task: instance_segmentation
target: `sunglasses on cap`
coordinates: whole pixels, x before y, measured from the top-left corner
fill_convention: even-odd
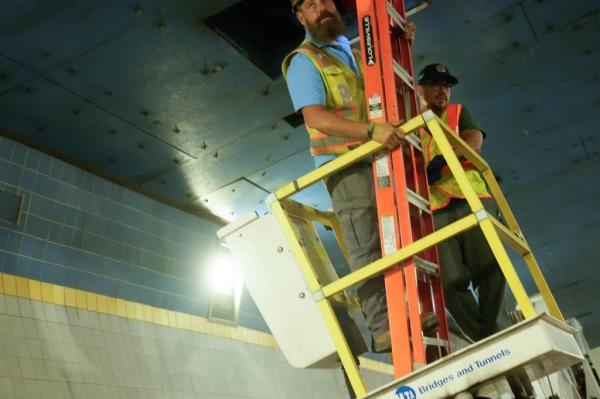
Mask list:
[[[292,12],[295,14],[299,9],[301,7],[305,0],[300,0],[293,4],[292,8]]]

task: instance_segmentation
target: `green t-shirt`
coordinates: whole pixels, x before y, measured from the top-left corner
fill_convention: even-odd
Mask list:
[[[485,139],[485,135],[478,121],[474,117],[472,113],[463,105],[459,119],[459,131],[470,129],[476,129],[482,131]]]

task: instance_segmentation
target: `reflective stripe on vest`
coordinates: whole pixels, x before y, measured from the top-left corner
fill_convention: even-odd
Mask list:
[[[446,164],[442,169],[442,177],[429,187],[429,192],[431,209],[435,211],[443,208],[447,206],[452,198],[465,198],[450,170]],[[481,198],[491,198],[485,183],[480,174],[468,160],[461,162],[469,181],[472,185],[477,195]],[[442,115],[441,119],[459,136],[459,124],[462,108],[462,104],[448,104],[446,110]],[[425,152],[425,166],[427,167],[432,159],[442,154],[429,132],[425,129],[421,129],[421,135],[422,147]]]
[[[286,78],[289,65],[294,55],[301,53],[308,57],[313,63],[321,75],[326,90],[326,108],[340,116],[353,121],[367,121],[364,90],[364,84],[362,78],[362,65],[359,52],[353,51],[356,61],[360,68],[361,76],[357,76],[351,68],[335,57],[308,41],[304,41],[300,46],[287,55],[282,64],[283,77]],[[306,125],[310,140],[311,155],[322,155],[331,154],[340,155],[346,153],[354,146],[360,145],[367,140],[362,139],[339,137],[328,135]]]

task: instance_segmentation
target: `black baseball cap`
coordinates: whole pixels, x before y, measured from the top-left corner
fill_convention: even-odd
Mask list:
[[[429,64],[421,70],[418,76],[418,84],[420,85],[439,82],[441,81],[454,85],[458,83],[458,79],[452,75],[451,75],[449,70],[445,66],[441,64]]]
[[[296,13],[301,6],[304,1],[305,0],[291,0],[292,12],[295,13]]]

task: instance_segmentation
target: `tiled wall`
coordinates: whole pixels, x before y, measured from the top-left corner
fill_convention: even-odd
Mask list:
[[[215,234],[219,226],[162,204],[13,141],[0,137],[0,190],[24,195],[24,202],[19,224],[0,221],[0,399],[189,398],[217,399],[250,398],[347,398],[346,388],[339,370],[298,370],[287,364],[249,295],[244,292],[240,314],[240,327],[230,327],[211,323],[207,320],[210,290],[203,276],[209,259],[220,246]],[[367,381],[372,388],[390,380],[390,367],[368,359],[362,359]]]
[[[0,399],[50,398],[55,399],[120,399],[187,398],[218,399],[249,398],[266,399],[327,399],[348,398],[340,370],[298,370],[288,365],[279,350],[269,346],[253,344],[142,321],[9,295],[0,294]],[[384,383],[391,377],[366,370],[367,382],[373,387]]]
[[[208,261],[220,246],[216,237],[217,225],[168,206],[6,138],[0,137],[0,190],[16,192],[24,195],[24,205],[20,223],[16,225],[0,221],[0,271],[11,274],[49,282],[169,309],[205,316],[209,307],[209,290],[203,277]],[[243,295],[240,324],[266,332],[266,326],[248,295]]]

